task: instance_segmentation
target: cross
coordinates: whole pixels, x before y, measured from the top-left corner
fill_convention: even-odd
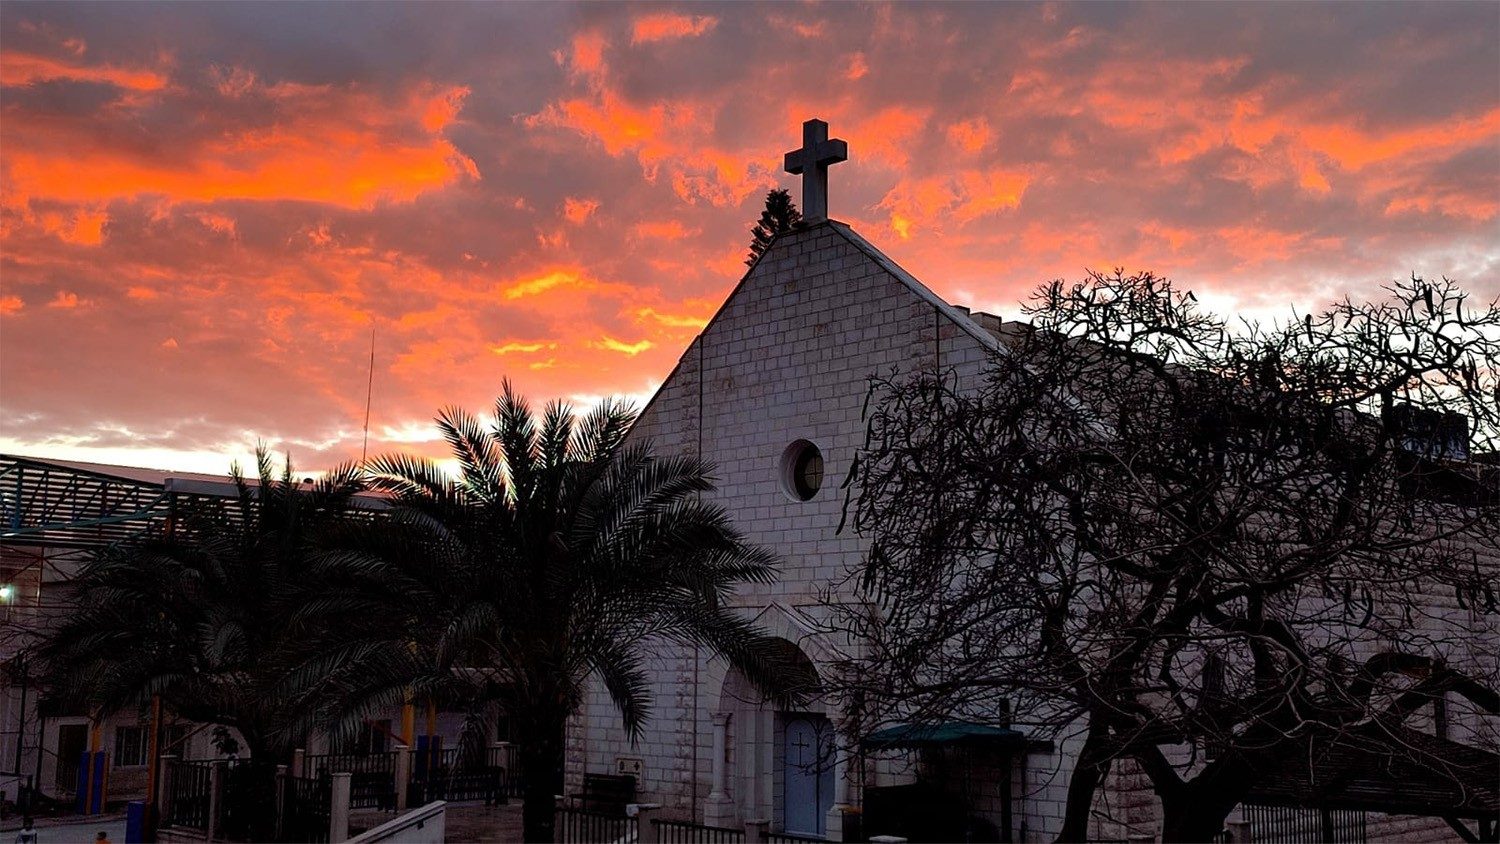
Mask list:
[[[802,218],[809,223],[827,218],[827,166],[847,160],[847,144],[843,139],[828,139],[828,124],[822,120],[813,119],[803,122],[803,148],[785,153],[785,171],[791,174],[803,176],[803,199]]]
[[[806,764],[804,751],[810,746],[806,741],[799,736],[791,745],[799,750],[798,757],[794,762],[799,766],[805,766]],[[825,129],[826,134],[826,124],[824,124]]]

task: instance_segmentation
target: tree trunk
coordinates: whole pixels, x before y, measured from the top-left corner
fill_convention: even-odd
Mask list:
[[[1222,801],[1211,799],[1197,799],[1192,796],[1186,796],[1182,800],[1162,800],[1163,823],[1161,842],[1203,842],[1210,841],[1223,830],[1225,821],[1233,805],[1225,806]]]
[[[1094,796],[1099,785],[1108,773],[1111,763],[1106,747],[1109,739],[1107,725],[1100,718],[1091,718],[1088,734],[1069,782],[1063,823],[1057,842],[1080,842],[1088,840],[1088,821]]]
[[[562,793],[564,786],[564,742],[566,712],[546,712],[528,720],[531,728],[524,730],[519,740],[519,752],[524,780],[523,833],[525,842],[549,844],[554,841],[555,803],[554,797]]]

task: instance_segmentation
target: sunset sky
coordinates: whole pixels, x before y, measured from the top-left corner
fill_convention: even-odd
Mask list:
[[[1489,300],[1500,288],[1500,3],[1091,5],[621,4],[6,4],[0,35],[0,451],[218,473],[262,439],[310,469],[359,456],[371,328],[376,337],[371,450],[441,451],[429,420],[442,404],[487,408],[506,376],[533,398],[648,397],[743,273],[749,230],[770,187],[801,188],[780,166],[808,117],[822,117],[849,146],[850,160],[831,169],[830,209],[948,300],[1011,316],[1037,283],[1117,267],[1167,274],[1219,309],[1258,313],[1371,294],[1395,277],[1448,275]]]

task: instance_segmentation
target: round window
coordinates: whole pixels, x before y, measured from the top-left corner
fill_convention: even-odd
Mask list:
[[[782,482],[784,490],[793,500],[804,501],[813,499],[823,483],[824,465],[823,457],[817,446],[806,440],[797,440],[787,447],[782,456],[781,467]]]

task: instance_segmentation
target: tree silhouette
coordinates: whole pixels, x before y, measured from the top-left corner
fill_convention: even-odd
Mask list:
[[[773,189],[767,193],[763,212],[758,223],[751,229],[752,239],[750,246],[750,253],[746,260],[746,265],[753,265],[769,245],[776,235],[791,230],[801,222],[801,214],[790,198],[789,191],[785,189]]]
[[[1441,700],[1445,717],[1474,722],[1500,712],[1500,681],[1491,658],[1457,657],[1494,638],[1496,563],[1500,558],[1500,476],[1489,457],[1500,443],[1500,307],[1473,300],[1448,280],[1399,282],[1373,303],[1338,302],[1325,312],[1265,325],[1230,322],[1198,308],[1194,296],[1153,275],[1116,276],[1043,287],[1028,309],[1033,325],[1009,324],[984,381],[972,389],[938,371],[876,379],[849,502],[852,525],[873,544],[857,576],[876,604],[840,604],[848,638],[864,645],[838,672],[842,693],[874,721],[938,724],[1003,710],[1038,732],[1088,727],[1070,779],[1061,842],[1088,837],[1096,793],[1117,761],[1133,760],[1160,800],[1162,841],[1209,841],[1256,785],[1288,764],[1305,776],[1329,753],[1381,759],[1454,786],[1428,804],[1445,814],[1493,775],[1412,742],[1408,718]]]
[[[347,729],[376,707],[422,697],[477,712],[496,702],[518,729],[519,754],[525,779],[523,822],[526,841],[553,841],[554,795],[562,793],[565,723],[581,708],[590,682],[598,679],[618,708],[627,734],[636,740],[653,708],[650,648],[663,640],[697,645],[741,670],[780,699],[791,699],[785,658],[778,642],[741,617],[725,600],[742,583],[774,580],[776,560],[769,552],[745,541],[721,506],[699,497],[713,490],[712,467],[692,457],[654,456],[646,444],[624,442],[635,412],[608,400],[580,417],[562,403],[549,403],[539,414],[506,383],[491,427],[459,409],[445,409],[437,420],[459,465],[457,476],[446,475],[432,460],[404,455],[381,456],[367,466],[371,488],[390,496],[387,517],[332,536],[322,570],[328,598],[319,604],[321,638],[309,644],[317,656],[298,670],[308,678],[326,678],[319,692],[324,714]]]

